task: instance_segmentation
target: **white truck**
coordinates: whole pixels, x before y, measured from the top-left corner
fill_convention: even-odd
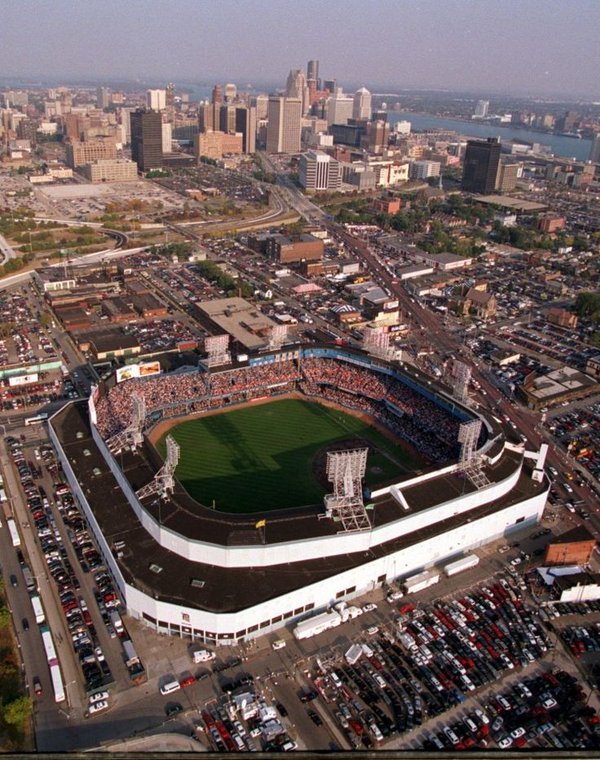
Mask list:
[[[314,616],[298,623],[293,632],[296,639],[301,640],[311,637],[331,628],[339,626],[342,622],[342,616],[335,610],[330,610]]]
[[[215,654],[207,650],[198,650],[193,653],[193,657],[194,663],[198,663],[205,662],[215,659]]]
[[[474,554],[471,554],[444,566],[443,570],[446,576],[449,577],[472,568],[478,565],[480,560],[478,556]]]
[[[439,572],[432,570],[427,570],[409,577],[404,580],[404,587],[407,594],[419,592],[438,582],[440,578]]]

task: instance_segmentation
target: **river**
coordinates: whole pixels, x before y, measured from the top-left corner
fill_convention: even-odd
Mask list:
[[[463,121],[424,114],[418,114],[407,112],[389,112],[388,120],[391,125],[401,120],[411,121],[412,130],[441,129],[451,130],[461,134],[480,138],[493,137],[498,137],[502,140],[509,140],[514,139],[520,142],[531,143],[538,143],[549,146],[554,155],[561,157],[573,158],[584,161],[588,160],[591,147],[591,141],[586,139],[579,139],[512,127],[493,125],[483,123]]]

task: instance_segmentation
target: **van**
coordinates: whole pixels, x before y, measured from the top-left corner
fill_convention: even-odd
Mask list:
[[[180,689],[181,687],[178,681],[174,680],[164,684],[160,689],[160,693],[163,695],[167,695],[175,691]]]
[[[195,663],[206,662],[204,661],[209,661],[215,658],[215,654],[207,650],[200,650],[193,653],[193,659]]]

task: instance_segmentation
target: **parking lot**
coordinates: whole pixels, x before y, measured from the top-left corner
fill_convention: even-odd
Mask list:
[[[600,402],[588,401],[584,407],[574,408],[563,414],[555,414],[547,423],[548,429],[563,447],[568,450],[581,466],[585,467],[596,480],[600,480]]]

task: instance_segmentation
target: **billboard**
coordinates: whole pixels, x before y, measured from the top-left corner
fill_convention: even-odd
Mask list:
[[[151,376],[161,372],[160,361],[153,361],[137,364],[128,365],[117,369],[115,374],[116,382],[118,383],[135,378]]]
[[[152,361],[152,362],[139,363],[139,377],[144,377],[161,373],[161,366],[159,361]]]
[[[38,373],[31,373],[27,374],[18,376],[11,376],[8,378],[9,386],[18,386],[25,385],[38,382]]]
[[[135,378],[139,376],[139,366],[136,364],[123,367],[117,369],[115,375],[117,384],[118,383]]]

